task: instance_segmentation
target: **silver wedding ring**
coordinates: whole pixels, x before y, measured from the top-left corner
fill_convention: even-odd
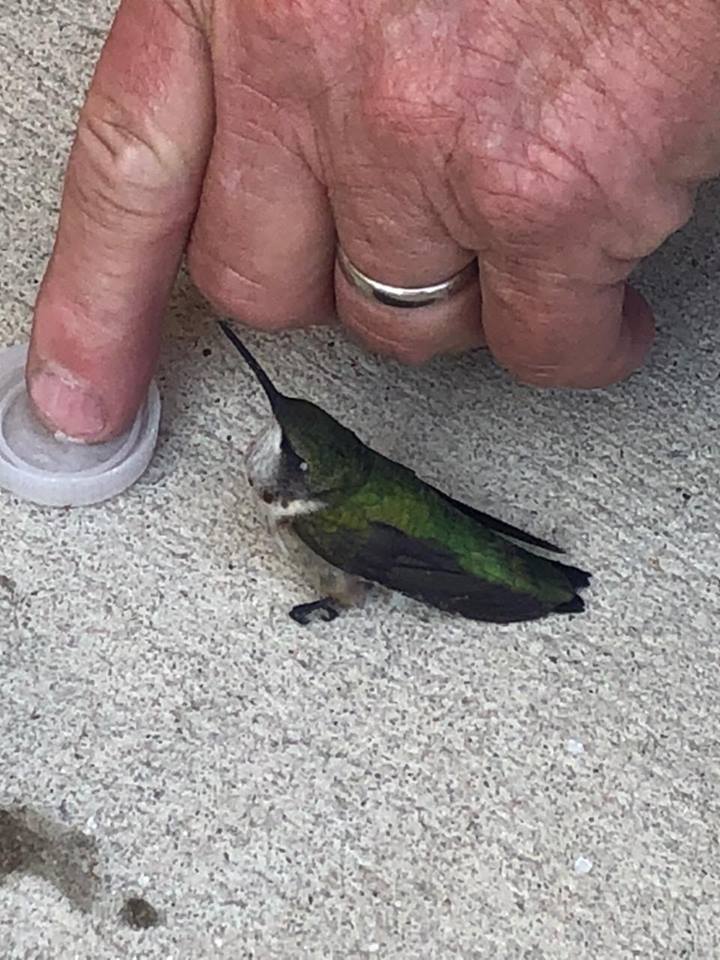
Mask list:
[[[347,281],[368,299],[378,302],[386,306],[404,308],[414,308],[421,307],[449,299],[458,292],[477,280],[478,274],[477,260],[472,260],[461,270],[448,278],[437,283],[415,287],[402,287],[383,283],[368,276],[358,269],[349,259],[342,248],[338,247],[337,254],[338,263],[343,274]]]

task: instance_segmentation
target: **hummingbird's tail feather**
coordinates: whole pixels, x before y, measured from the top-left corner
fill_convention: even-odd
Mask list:
[[[588,572],[580,568],[574,566],[561,563],[557,561],[550,561],[555,568],[563,572],[570,584],[576,591],[587,587],[590,585],[592,575]]]
[[[218,322],[225,335],[235,347],[252,370],[266,394],[271,405],[274,409],[281,395],[258,362],[246,346],[242,343],[229,324],[222,320]]]
[[[582,597],[576,594],[570,600],[563,603],[554,608],[554,612],[558,613],[567,614],[582,613],[585,609],[585,603]]]

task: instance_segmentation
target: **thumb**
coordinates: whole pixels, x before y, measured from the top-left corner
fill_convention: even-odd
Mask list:
[[[489,348],[498,362],[521,382],[549,387],[593,388],[606,386],[622,380],[641,367],[653,341],[654,323],[650,307],[642,296],[623,282],[601,285],[575,280],[516,263],[506,269],[485,262],[481,267],[484,330]]]
[[[208,55],[204,39],[189,16],[181,15],[182,0],[174,4],[124,0],[100,59],[81,117],[66,176],[56,242],[36,303],[27,372],[29,393],[40,418],[51,428],[90,442],[108,439],[128,427],[145,396],[157,364],[161,321],[177,272],[196,206],[211,136],[212,100]]]

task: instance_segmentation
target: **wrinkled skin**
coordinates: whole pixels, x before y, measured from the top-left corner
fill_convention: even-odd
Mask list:
[[[453,0],[154,0],[123,0],[81,116],[67,177],[56,244],[37,303],[28,373],[32,395],[44,420],[71,435],[100,441],[128,425],[156,368],[161,318],[184,250],[196,284],[219,310],[265,330],[332,321],[334,299],[341,322],[370,348],[412,363],[486,342],[497,361],[523,382],[589,388],[618,381],[642,364],[654,332],[650,308],[625,282],[634,266],[691,216],[696,186],[720,172],[719,68],[720,8],[715,0]],[[383,281],[410,286],[437,281],[479,256],[480,283],[447,303],[413,311],[394,310],[365,302],[334,269],[336,235],[359,268]]]

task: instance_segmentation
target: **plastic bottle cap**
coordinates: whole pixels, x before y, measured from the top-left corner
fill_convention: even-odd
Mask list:
[[[149,464],[156,446],[160,419],[161,402],[157,385],[152,383],[146,400],[130,430],[122,437],[100,444],[82,444],[52,433],[36,417],[31,407],[25,384],[25,366],[28,347],[23,344],[0,350],[0,487],[20,498],[42,505],[55,507],[92,505],[111,498],[123,492],[140,478]]]

